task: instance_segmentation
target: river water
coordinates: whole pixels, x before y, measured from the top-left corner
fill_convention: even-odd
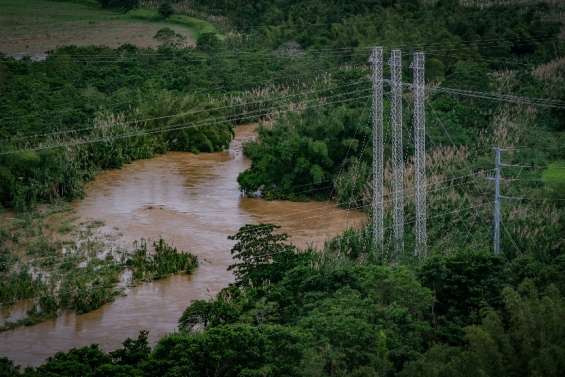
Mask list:
[[[244,198],[239,194],[237,175],[249,166],[249,161],[242,156],[242,143],[254,137],[254,125],[239,126],[229,151],[209,154],[169,153],[153,159],[134,162],[121,169],[101,173],[86,187],[87,197],[73,204],[78,221],[103,221],[104,225],[99,231],[116,238],[116,243],[126,246],[141,238],[154,239],[162,237],[181,249],[190,251],[199,257],[200,265],[192,276],[180,275],[128,289],[127,296],[121,297],[97,310],[83,315],[64,313],[56,319],[2,333],[0,333],[0,356],[5,356],[22,365],[37,365],[56,352],[96,343],[106,350],[116,349],[127,337],[136,337],[140,330],[149,329],[152,342],[175,329],[179,318],[186,307],[195,299],[209,299],[233,281],[233,274],[226,269],[233,262],[229,251],[233,243],[226,238],[247,223],[274,223],[280,225],[296,245],[303,247],[308,245],[321,246],[324,241],[349,227],[358,226],[365,221],[365,214],[338,209],[331,202],[311,202],[303,203]]]

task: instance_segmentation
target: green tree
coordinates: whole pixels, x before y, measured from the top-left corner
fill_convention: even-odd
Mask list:
[[[487,252],[459,252],[449,256],[435,256],[426,260],[419,270],[419,279],[424,286],[432,290],[435,300],[433,312],[435,317],[434,321],[440,321],[441,325],[438,329],[438,336],[445,341],[459,343],[463,335],[462,327],[478,321],[481,309],[488,307],[500,308],[502,304],[501,290],[509,280],[504,267],[505,263],[504,259],[493,255]]]
[[[248,325],[237,324],[214,327],[205,332],[193,334],[180,333],[163,338],[156,347],[151,360],[145,369],[145,374],[153,376],[217,376],[222,377],[249,376],[295,376],[300,375],[300,361],[304,352],[302,334],[295,330],[279,326],[266,326],[259,328]]]
[[[153,38],[157,40],[162,43],[162,45],[169,47],[182,47],[186,41],[185,37],[177,33],[173,30],[167,27],[166,27],[157,31]]]
[[[193,331],[201,329],[205,329],[211,326],[216,326],[235,322],[239,313],[233,306],[221,299],[218,299],[213,301],[196,300],[184,311],[179,321],[179,329],[186,331]]]
[[[504,312],[499,313],[491,309],[486,311],[480,325],[469,326],[465,330],[466,347],[457,347],[437,346],[431,349],[419,360],[411,364],[403,371],[402,376],[450,377],[461,376],[483,376],[487,377],[504,376],[522,377],[531,376],[541,376],[556,377],[561,375],[565,367],[565,326],[562,320],[565,316],[565,302],[555,289],[550,287],[546,294],[540,295],[529,281],[524,283],[518,291],[508,288],[504,289]]]
[[[222,46],[222,42],[219,38],[216,33],[202,33],[197,40],[197,49],[205,51],[212,51],[216,50]]]
[[[18,370],[19,372],[19,368],[16,367],[12,361],[4,357],[0,357],[0,377],[15,377],[19,375]]]
[[[258,286],[270,282],[278,281],[283,275],[287,268],[287,264],[292,263],[295,259],[297,251],[295,247],[285,242],[289,237],[285,234],[278,234],[274,232],[280,227],[272,224],[261,224],[257,225],[245,225],[234,235],[228,238],[237,242],[231,250],[235,263],[229,266],[228,270],[233,270],[236,278],[236,284],[239,286]]]
[[[174,13],[175,12],[173,7],[170,2],[169,3],[168,1],[161,4],[160,5],[158,9],[159,14],[162,16],[162,17],[167,18],[173,15]]]
[[[149,358],[151,350],[149,345],[148,336],[149,332],[144,330],[140,332],[137,339],[128,338],[123,343],[123,347],[110,353],[111,357],[115,364],[121,365],[138,366]]]

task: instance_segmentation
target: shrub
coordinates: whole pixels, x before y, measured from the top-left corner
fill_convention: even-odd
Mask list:
[[[98,1],[103,8],[119,8],[127,10],[135,8],[139,6],[139,0],[98,0]]]
[[[165,18],[167,18],[173,15],[174,13],[174,9],[170,3],[168,2],[164,2],[166,3],[163,3],[159,6],[158,11],[161,16]]]

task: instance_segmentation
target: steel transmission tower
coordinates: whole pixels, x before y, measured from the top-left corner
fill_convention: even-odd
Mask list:
[[[500,252],[500,233],[501,211],[501,194],[500,190],[501,170],[501,149],[497,147],[495,150],[495,178],[494,176],[495,184],[494,213],[493,215],[494,219],[493,240],[494,254],[499,256]]]
[[[427,248],[427,227],[426,220],[427,216],[426,177],[426,157],[425,134],[425,57],[423,52],[416,52],[412,63],[413,75],[414,109],[414,133],[415,155],[415,211],[416,215],[415,232],[415,256],[422,258],[426,256]]]
[[[404,170],[403,153],[402,130],[402,57],[400,49],[394,49],[390,59],[391,81],[391,91],[392,95],[391,106],[392,149],[393,189],[393,223],[395,250],[395,254],[393,260],[397,261],[403,256],[404,242]]]
[[[374,243],[380,256],[384,259],[384,250],[383,246],[384,232],[383,184],[384,156],[383,129],[383,47],[377,47],[372,49],[372,54],[369,60],[372,66],[372,75],[373,95],[372,110],[373,132],[373,235]]]

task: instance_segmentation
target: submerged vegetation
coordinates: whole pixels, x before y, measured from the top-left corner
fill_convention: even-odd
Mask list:
[[[189,274],[198,266],[198,260],[194,255],[182,252],[178,252],[177,249],[169,245],[162,239],[153,243],[153,252],[149,252],[146,241],[143,241],[136,246],[134,252],[128,260],[126,264],[132,271],[134,281],[149,281],[161,279],[170,275],[181,272]]]
[[[135,244],[132,251],[123,250],[113,247],[97,234],[96,229],[100,224],[83,224],[72,231],[71,235],[74,241],[54,241],[48,236],[49,228],[45,221],[46,215],[38,212],[36,218],[28,217],[23,228],[18,228],[18,218],[0,228],[5,235],[10,235],[13,241],[9,242],[7,238],[1,239],[4,245],[9,244],[8,249],[2,253],[3,267],[0,271],[0,304],[9,313],[11,305],[25,299],[29,299],[32,304],[24,317],[16,320],[4,319],[0,326],[0,332],[24,325],[31,325],[56,316],[62,310],[69,310],[80,314],[94,310],[114,300],[118,295],[126,293],[128,285],[143,281],[150,281],[163,278],[171,274],[182,273],[191,274],[198,264],[198,260],[194,255],[178,250],[161,238],[149,247],[144,239]],[[126,271],[131,271],[131,281],[122,279]],[[20,258],[13,257],[22,251],[26,254]]]

